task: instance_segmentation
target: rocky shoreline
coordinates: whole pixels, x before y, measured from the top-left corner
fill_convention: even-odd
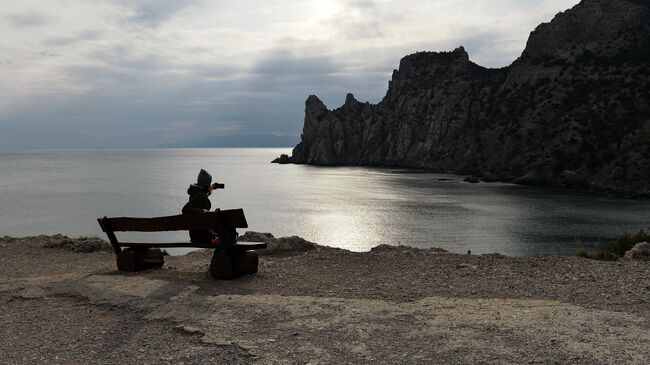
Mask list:
[[[362,166],[371,167],[379,169],[398,170],[402,173],[404,172],[413,173],[426,173],[450,175],[456,175],[458,181],[474,184],[481,183],[506,183],[525,186],[550,187],[563,189],[567,189],[573,191],[585,191],[596,196],[602,196],[626,199],[630,199],[643,200],[650,199],[650,191],[634,191],[590,185],[581,187],[561,184],[554,184],[548,185],[538,181],[534,182],[524,180],[520,180],[512,177],[500,177],[493,175],[469,174],[469,175],[456,172],[452,170],[445,170],[425,168],[398,166],[375,165],[336,164],[318,164],[317,166],[325,167],[350,166]],[[284,165],[285,164],[310,165],[307,163],[302,163],[292,162],[292,157],[286,154],[281,154],[280,156],[272,160],[271,163]],[[442,178],[438,181],[443,181],[454,180],[448,178]]]
[[[275,247],[260,258],[260,273],[232,281],[214,281],[206,273],[211,253],[207,249],[180,256],[169,256],[163,269],[131,274],[116,272],[114,255],[100,247],[93,252],[79,252],[75,247],[87,245],[64,236],[42,236],[23,238],[0,237],[0,334],[0,363],[20,364],[39,362],[58,363],[207,363],[431,363],[617,363],[644,364],[650,362],[650,263],[646,261],[602,262],[574,257],[557,256],[512,258],[499,255],[458,255],[436,249],[424,250],[406,247],[379,246],[366,254],[319,246],[299,238],[279,238],[265,236]],[[241,238],[259,239],[259,233],[248,233]]]

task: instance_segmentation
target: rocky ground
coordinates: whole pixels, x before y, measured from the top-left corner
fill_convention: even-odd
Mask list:
[[[646,364],[650,362],[650,262],[633,261],[601,262],[575,257],[541,257],[511,258],[498,255],[471,256],[451,254],[444,251],[382,246],[367,253],[356,253],[313,245],[298,238],[270,239],[270,252],[260,257],[260,273],[232,281],[213,281],[206,274],[211,252],[199,251],[183,256],[167,257],[163,269],[133,274],[116,272],[114,255],[92,239],[72,240],[62,236],[0,239],[0,363],[22,364],[45,363],[185,363],[387,363],[505,363]]]

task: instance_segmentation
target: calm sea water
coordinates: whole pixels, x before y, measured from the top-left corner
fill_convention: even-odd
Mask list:
[[[568,190],[532,188],[500,183],[465,184],[459,176],[396,170],[349,167],[321,167],[269,164],[272,159],[290,149],[166,149],[162,150],[40,151],[0,153],[0,235],[28,235],[61,233],[69,235],[103,235],[95,219],[102,216],[134,216],[149,217],[178,214],[187,199],[186,189],[195,179],[200,167],[209,170],[216,181],[226,183],[226,188],[210,196],[215,208],[244,208],[251,230],[269,232],[277,236],[298,235],[317,243],[358,251],[365,251],[379,244],[401,244],[419,247],[441,247],[453,252],[500,253],[513,256],[547,254],[574,254],[577,248],[603,247],[624,231],[633,231],[650,226],[650,202],[602,197]],[[187,239],[185,232],[121,234],[123,238],[164,240]]]

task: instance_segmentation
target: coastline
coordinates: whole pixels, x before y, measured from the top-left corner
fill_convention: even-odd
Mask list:
[[[336,163],[328,164],[319,164],[292,162],[292,156],[283,154],[270,162],[282,165],[290,164],[317,167],[351,167],[370,168],[389,171],[393,170],[411,174],[425,173],[453,175],[463,180],[472,179],[474,183],[500,183],[534,187],[549,189],[557,189],[590,194],[597,196],[625,199],[644,200],[650,200],[650,191],[639,191],[619,190],[602,186],[582,185],[574,185],[562,183],[549,183],[544,179],[523,179],[511,176],[505,177],[493,175],[484,175],[479,173],[464,171],[453,171],[441,169],[431,169],[414,166],[406,165],[340,164]]]
[[[646,330],[650,324],[650,265],[646,262],[601,262],[575,257],[548,256],[515,258],[498,255],[458,255],[434,249],[380,246],[364,254],[320,246],[276,250],[261,256],[259,274],[231,281],[214,281],[205,274],[211,253],[202,249],[183,256],[168,256],[163,269],[131,274],[116,272],[113,253],[105,251],[78,253],[66,248],[43,248],[48,236],[19,239],[0,238],[0,299],[4,309],[1,320],[7,335],[2,343],[0,362],[19,363],[48,360],[64,362],[92,362],[117,363],[135,360],[160,363],[199,363],[209,361],[236,363],[420,363],[433,361],[447,363],[647,363],[650,358],[650,335]]]

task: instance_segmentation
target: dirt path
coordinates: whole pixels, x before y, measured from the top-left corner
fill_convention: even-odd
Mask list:
[[[164,269],[136,274],[117,274],[112,253],[75,253],[60,249],[43,249],[37,239],[16,241],[0,239],[0,363],[120,363],[136,361],[140,363],[415,363],[570,363],[583,364],[616,363],[648,364],[650,355],[650,264],[635,262],[598,262],[572,257],[510,258],[496,255],[470,256],[402,248],[383,248],[364,254],[324,248],[293,255],[262,256],[259,274],[228,282],[211,280],[205,274],[211,253],[197,252],[181,257],[167,257]]]

